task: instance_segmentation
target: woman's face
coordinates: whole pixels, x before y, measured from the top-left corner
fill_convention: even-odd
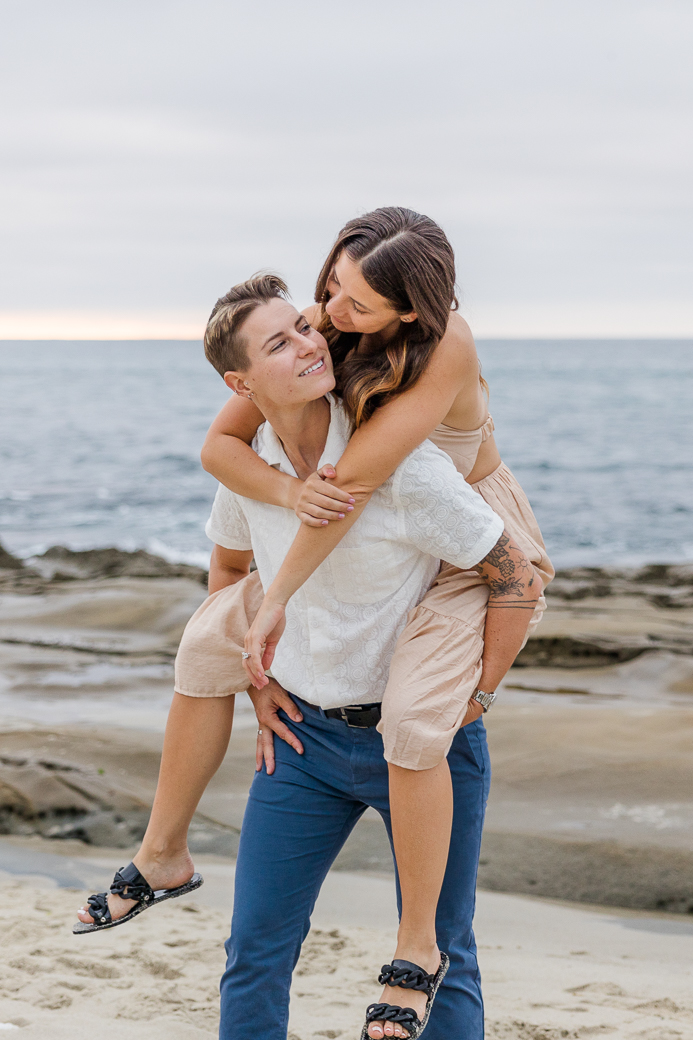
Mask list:
[[[264,413],[264,406],[279,408],[303,404],[321,398],[335,386],[331,357],[324,337],[309,325],[304,316],[285,300],[277,298],[255,308],[244,324],[241,333],[245,340],[250,364],[244,372],[229,373],[224,377],[231,389],[246,397],[252,392],[254,401]]]
[[[401,315],[386,298],[375,292],[368,284],[361,273],[359,265],[353,262],[344,249],[337,259],[328,278],[327,287],[330,298],[326,304],[325,309],[335,327],[342,332],[357,332],[363,334],[385,333],[389,336],[396,333],[401,321],[408,319],[413,320],[414,314]]]

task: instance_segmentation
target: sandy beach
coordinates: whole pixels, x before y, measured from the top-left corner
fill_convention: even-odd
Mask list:
[[[69,933],[74,909],[84,892],[5,876],[0,892],[3,934],[0,1024],[19,1026],[25,1039],[86,1040],[90,1037],[159,1040],[216,1037],[218,1013],[217,982],[223,967],[223,941],[227,935],[233,870],[231,864],[200,862],[211,883],[208,897],[170,903],[144,915],[128,926],[95,936],[74,937]],[[642,1040],[678,1040],[693,1037],[693,922],[674,916],[603,910],[480,891],[476,923],[490,1040],[554,1040],[605,1035]],[[390,958],[396,921],[392,887],[388,880],[349,873],[328,878],[294,978],[289,1040],[359,1036],[364,1007],[378,996],[373,967]]]
[[[693,755],[693,576],[684,568],[651,568],[629,573],[580,569],[558,576],[546,619],[506,680],[487,724],[494,774],[480,867],[477,924],[490,1037],[537,1040],[605,1034],[655,1039],[693,1036]],[[22,567],[11,562],[0,571],[0,902],[4,933],[0,1023],[29,1037],[212,1037],[216,1031],[219,977],[231,906],[234,853],[253,767],[254,716],[241,698],[229,754],[203,799],[190,842],[206,882],[195,899],[164,905],[127,926],[98,936],[72,937],[73,910],[130,858],[146,821],[155,786],[176,646],[186,619],[205,595],[200,572],[146,556],[108,551],[111,555],[56,553]],[[364,1006],[377,995],[374,970],[391,955],[396,920],[390,851],[381,821],[369,811],[355,830],[328,879],[292,990],[293,1040],[357,1035]]]

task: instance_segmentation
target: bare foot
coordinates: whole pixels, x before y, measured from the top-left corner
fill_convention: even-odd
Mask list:
[[[424,1017],[428,996],[424,991],[386,985],[379,1002],[413,1008],[420,1020]],[[423,948],[416,948],[409,944],[399,943],[393,960],[399,959],[409,961],[421,967],[429,974],[436,974],[440,965],[440,953],[436,944]],[[385,1037],[407,1038],[410,1034],[406,1027],[390,1022],[375,1022],[369,1024],[367,1033],[374,1040],[381,1040]]]
[[[149,857],[141,849],[132,861],[154,890],[174,888],[184,884],[191,879],[195,868],[187,848],[182,851],[159,857]],[[108,897],[108,904],[111,916],[114,921],[126,915],[136,904],[136,900],[122,898],[109,892]],[[90,913],[90,909],[88,905],[79,909],[77,916],[80,921],[86,924],[96,923]]]

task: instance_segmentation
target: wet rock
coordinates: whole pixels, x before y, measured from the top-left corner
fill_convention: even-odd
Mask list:
[[[51,837],[82,837],[96,844],[117,844],[111,839],[124,836],[125,830],[118,827],[120,820],[129,817],[126,846],[133,843],[133,833],[143,832],[148,811],[143,801],[115,788],[96,773],[65,762],[19,755],[2,755],[0,759],[0,833],[21,834],[40,834]],[[75,833],[81,827],[83,832]]]
[[[76,839],[92,845],[116,848],[127,848],[142,841],[149,817],[149,811],[116,812],[111,810],[99,810],[76,818],[51,821],[44,827],[37,827],[37,832],[48,838],[59,839]]]
[[[205,583],[207,572],[200,568],[184,564],[173,564],[162,558],[142,550],[127,552],[113,547],[81,551],[74,551],[62,546],[53,546],[40,556],[32,558],[31,562],[35,569],[48,581],[126,577],[151,578],[170,578],[187,577]]]
[[[24,565],[23,561],[12,555],[0,544],[0,569],[9,570],[19,570],[23,569]]]
[[[559,570],[547,590],[547,600],[577,601],[590,598],[603,598],[611,596],[634,596],[646,598],[652,605],[664,608],[676,608],[693,607],[693,565],[652,564],[639,569],[614,569],[595,567],[578,567]]]

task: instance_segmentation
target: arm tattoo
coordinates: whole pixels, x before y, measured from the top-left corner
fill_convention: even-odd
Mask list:
[[[535,570],[518,547],[514,545],[509,549],[511,538],[504,533],[482,562],[475,567],[490,589],[489,606],[500,607],[509,607],[533,610],[538,598],[534,588]]]

